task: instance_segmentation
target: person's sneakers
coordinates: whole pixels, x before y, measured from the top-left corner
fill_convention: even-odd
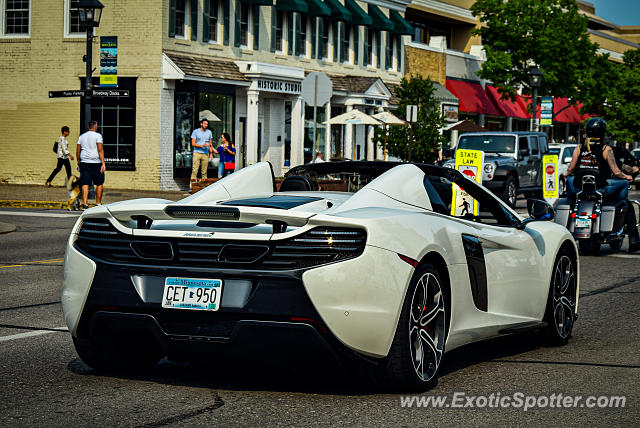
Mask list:
[[[90,207],[87,205],[82,205],[81,209],[83,210],[83,211],[88,209]]]
[[[629,240],[628,252],[631,253],[635,252],[639,250],[640,250],[640,240]]]

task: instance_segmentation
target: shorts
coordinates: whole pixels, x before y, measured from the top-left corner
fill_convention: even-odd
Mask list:
[[[89,185],[93,182],[94,185],[98,186],[103,185],[105,177],[104,173],[100,172],[101,167],[101,163],[80,163],[80,179],[81,185]]]

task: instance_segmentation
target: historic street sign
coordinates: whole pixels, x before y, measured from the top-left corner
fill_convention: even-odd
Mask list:
[[[93,97],[129,97],[129,90],[121,89],[103,89],[94,89],[90,91]]]
[[[49,98],[64,97],[71,97],[84,96],[84,91],[82,90],[65,90],[61,91],[49,91]]]
[[[49,98],[66,97],[80,97],[85,96],[86,93],[93,97],[129,97],[130,90],[120,89],[93,89],[88,91],[80,90],[49,91]]]

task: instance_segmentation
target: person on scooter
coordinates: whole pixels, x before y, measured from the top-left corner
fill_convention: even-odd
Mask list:
[[[603,142],[606,132],[606,122],[600,118],[592,118],[587,121],[585,127],[587,138],[585,144],[578,144],[573,153],[572,159],[565,175],[567,179],[567,197],[573,202],[581,186],[583,175],[594,175],[596,179],[596,186],[603,198],[613,201],[622,201],[627,199],[629,182],[633,181],[632,177],[626,174],[618,167],[614,153],[611,147]],[[637,236],[637,230],[635,226],[635,214],[632,227],[629,226],[629,215],[626,220],[630,235],[629,251],[633,252],[640,248],[640,240]],[[636,236],[631,235],[635,232]]]
[[[574,150],[571,162],[565,175],[567,179],[567,196],[571,201],[575,200],[575,195],[581,187],[582,176],[592,174],[596,177],[596,185],[603,198],[615,201],[626,200],[628,195],[628,183],[634,179],[621,171],[617,165],[613,151],[610,146],[604,143],[604,139],[606,132],[606,122],[600,118],[592,118],[587,121],[585,127],[587,138],[585,144],[578,144]]]

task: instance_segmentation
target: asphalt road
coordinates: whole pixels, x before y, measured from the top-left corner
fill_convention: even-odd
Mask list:
[[[401,395],[366,390],[346,374],[323,369],[284,369],[261,363],[248,365],[217,361],[204,365],[184,365],[164,361],[152,371],[132,374],[98,373],[86,367],[76,355],[69,333],[65,331],[59,300],[64,250],[69,232],[77,217],[61,212],[46,211],[37,216],[22,210],[0,210],[0,222],[15,224],[17,230],[0,236],[0,407],[0,426],[325,426],[329,425],[384,426],[538,426],[551,424],[567,426],[637,426],[640,421],[640,369],[639,344],[640,294],[639,255],[604,252],[600,257],[581,257],[580,316],[569,344],[563,347],[546,347],[530,336],[510,336],[464,347],[446,354],[437,386],[422,396],[447,396],[450,401],[456,392],[472,396],[507,395],[519,392],[533,396],[550,396],[554,394],[589,396],[626,396],[625,408],[606,409],[578,407],[569,409],[457,408],[403,408],[400,404]]]

